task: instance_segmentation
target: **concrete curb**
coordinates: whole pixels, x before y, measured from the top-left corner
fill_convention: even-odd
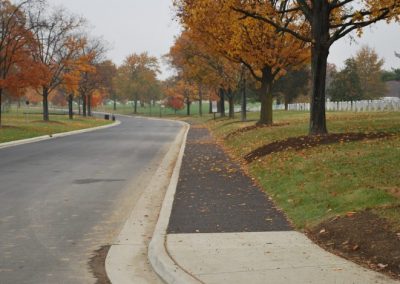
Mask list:
[[[52,139],[57,138],[80,134],[109,128],[114,127],[121,124],[121,121],[117,121],[111,124],[97,127],[89,128],[78,130],[60,133],[54,134],[50,136],[51,135],[46,135],[32,138],[2,143],[0,143],[0,149],[2,149],[21,145],[33,143]]]
[[[167,251],[166,244],[167,228],[168,226],[177,185],[178,181],[187,139],[187,135],[190,128],[189,124],[181,122],[186,128],[182,141],[182,145],[175,165],[167,191],[165,196],[156,227],[154,231],[153,236],[148,249],[148,257],[151,264],[156,273],[167,283],[172,284],[181,284],[202,283],[201,281],[186,271],[175,262]]]

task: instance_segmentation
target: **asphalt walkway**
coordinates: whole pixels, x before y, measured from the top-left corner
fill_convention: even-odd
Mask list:
[[[277,209],[265,193],[255,186],[250,178],[244,174],[240,167],[228,157],[212,137],[207,129],[194,125],[189,132],[178,183],[166,237],[165,245],[170,257],[183,271],[191,276],[195,283],[230,283],[286,283],[399,283],[381,274],[369,270],[327,252],[313,243],[303,234],[293,230],[282,212]],[[176,277],[172,283],[186,283]]]

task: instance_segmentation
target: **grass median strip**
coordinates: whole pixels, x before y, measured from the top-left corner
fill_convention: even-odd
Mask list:
[[[373,238],[378,235],[377,228],[387,231],[392,238],[386,240],[387,252],[398,246],[400,238],[400,113],[328,113],[328,126],[331,133],[344,136],[360,134],[364,138],[358,142],[351,139],[339,139],[335,142],[323,145],[315,143],[309,147],[285,147],[278,151],[271,151],[266,155],[254,156],[252,160],[245,161],[246,155],[275,144],[306,136],[308,128],[308,114],[300,112],[288,112],[280,111],[275,113],[276,123],[273,127],[254,127],[258,114],[251,114],[249,123],[236,120],[221,119],[208,121],[208,126],[230,154],[242,163],[244,168],[273,199],[278,206],[283,209],[296,228],[311,233],[318,243],[354,260],[355,258],[374,269],[386,271],[393,276],[400,278],[400,268],[390,264],[400,261],[384,258],[385,250],[381,248],[382,256],[373,256],[367,248],[374,247],[382,241],[378,238]],[[344,242],[343,239],[351,239],[358,233],[361,237],[357,240],[363,240],[363,230],[373,230],[365,238],[365,243],[353,243],[349,240]],[[380,223],[371,229],[365,217],[372,213]],[[341,243],[351,243],[356,252],[348,253]],[[323,235],[329,231],[331,237],[323,239]],[[380,133],[375,137],[369,138],[370,133]],[[336,236],[334,231],[340,225],[341,229]],[[323,243],[329,240],[330,247]],[[361,231],[354,233],[354,227]],[[351,218],[349,222],[345,222],[346,218]],[[395,253],[400,254],[400,248]]]
[[[39,114],[31,114],[27,115],[20,113],[11,112],[4,114],[2,123],[4,124],[0,128],[0,143],[13,141],[47,135],[50,135],[77,130],[89,128],[106,125],[111,123],[110,121],[106,121],[102,119],[92,118],[85,118],[76,116],[73,120],[69,120],[67,116],[62,115],[52,116],[51,121],[47,122],[42,121],[42,116]]]

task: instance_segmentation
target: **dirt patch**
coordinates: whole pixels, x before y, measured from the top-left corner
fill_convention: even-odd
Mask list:
[[[289,125],[289,123],[278,123],[280,124],[267,125],[257,124],[250,126],[241,128],[234,131],[225,136],[225,139],[228,139],[239,134],[240,134],[254,130],[264,128],[279,127]]]
[[[110,247],[109,245],[102,247],[94,252],[94,254],[90,260],[89,262],[89,266],[91,270],[91,271],[95,277],[97,279],[96,284],[111,284],[111,282],[108,277],[106,272],[105,263],[106,258]]]
[[[377,271],[382,272],[396,279],[400,279],[400,232],[396,232],[391,224],[386,220],[369,211],[365,211],[358,213],[349,213],[344,217],[332,219],[321,224],[314,229],[308,232],[311,239],[327,250],[367,267]]]
[[[370,139],[378,139],[390,137],[397,135],[394,133],[377,132],[379,133],[339,133],[317,136],[304,136],[288,138],[289,139],[274,142],[259,148],[246,155],[244,158],[246,162],[250,163],[261,157],[274,153],[282,152],[288,150],[301,150],[314,147],[321,145],[359,141]]]

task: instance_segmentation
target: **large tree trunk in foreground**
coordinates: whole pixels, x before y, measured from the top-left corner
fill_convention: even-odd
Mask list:
[[[134,101],[134,114],[137,114],[138,101],[136,98]]]
[[[68,97],[68,105],[69,119],[71,119],[72,121],[73,117],[73,96],[71,93]]]
[[[42,91],[43,107],[43,120],[45,121],[49,121],[49,114],[48,99],[49,91],[47,87],[43,87]]]
[[[273,98],[272,93],[273,77],[271,68],[267,67],[265,67],[262,71],[262,78],[261,87],[259,91],[259,94],[261,103],[261,107],[260,118],[258,122],[258,124],[265,125],[272,125],[273,123]]]
[[[327,61],[329,53],[329,10],[327,3],[322,3],[325,1],[315,1],[313,12],[312,34],[314,41],[312,48],[312,79],[313,83],[310,118],[310,123],[309,134],[314,135],[327,134],[325,104],[326,78]]]
[[[213,113],[213,109],[212,100],[209,100],[209,114],[212,114]]]

